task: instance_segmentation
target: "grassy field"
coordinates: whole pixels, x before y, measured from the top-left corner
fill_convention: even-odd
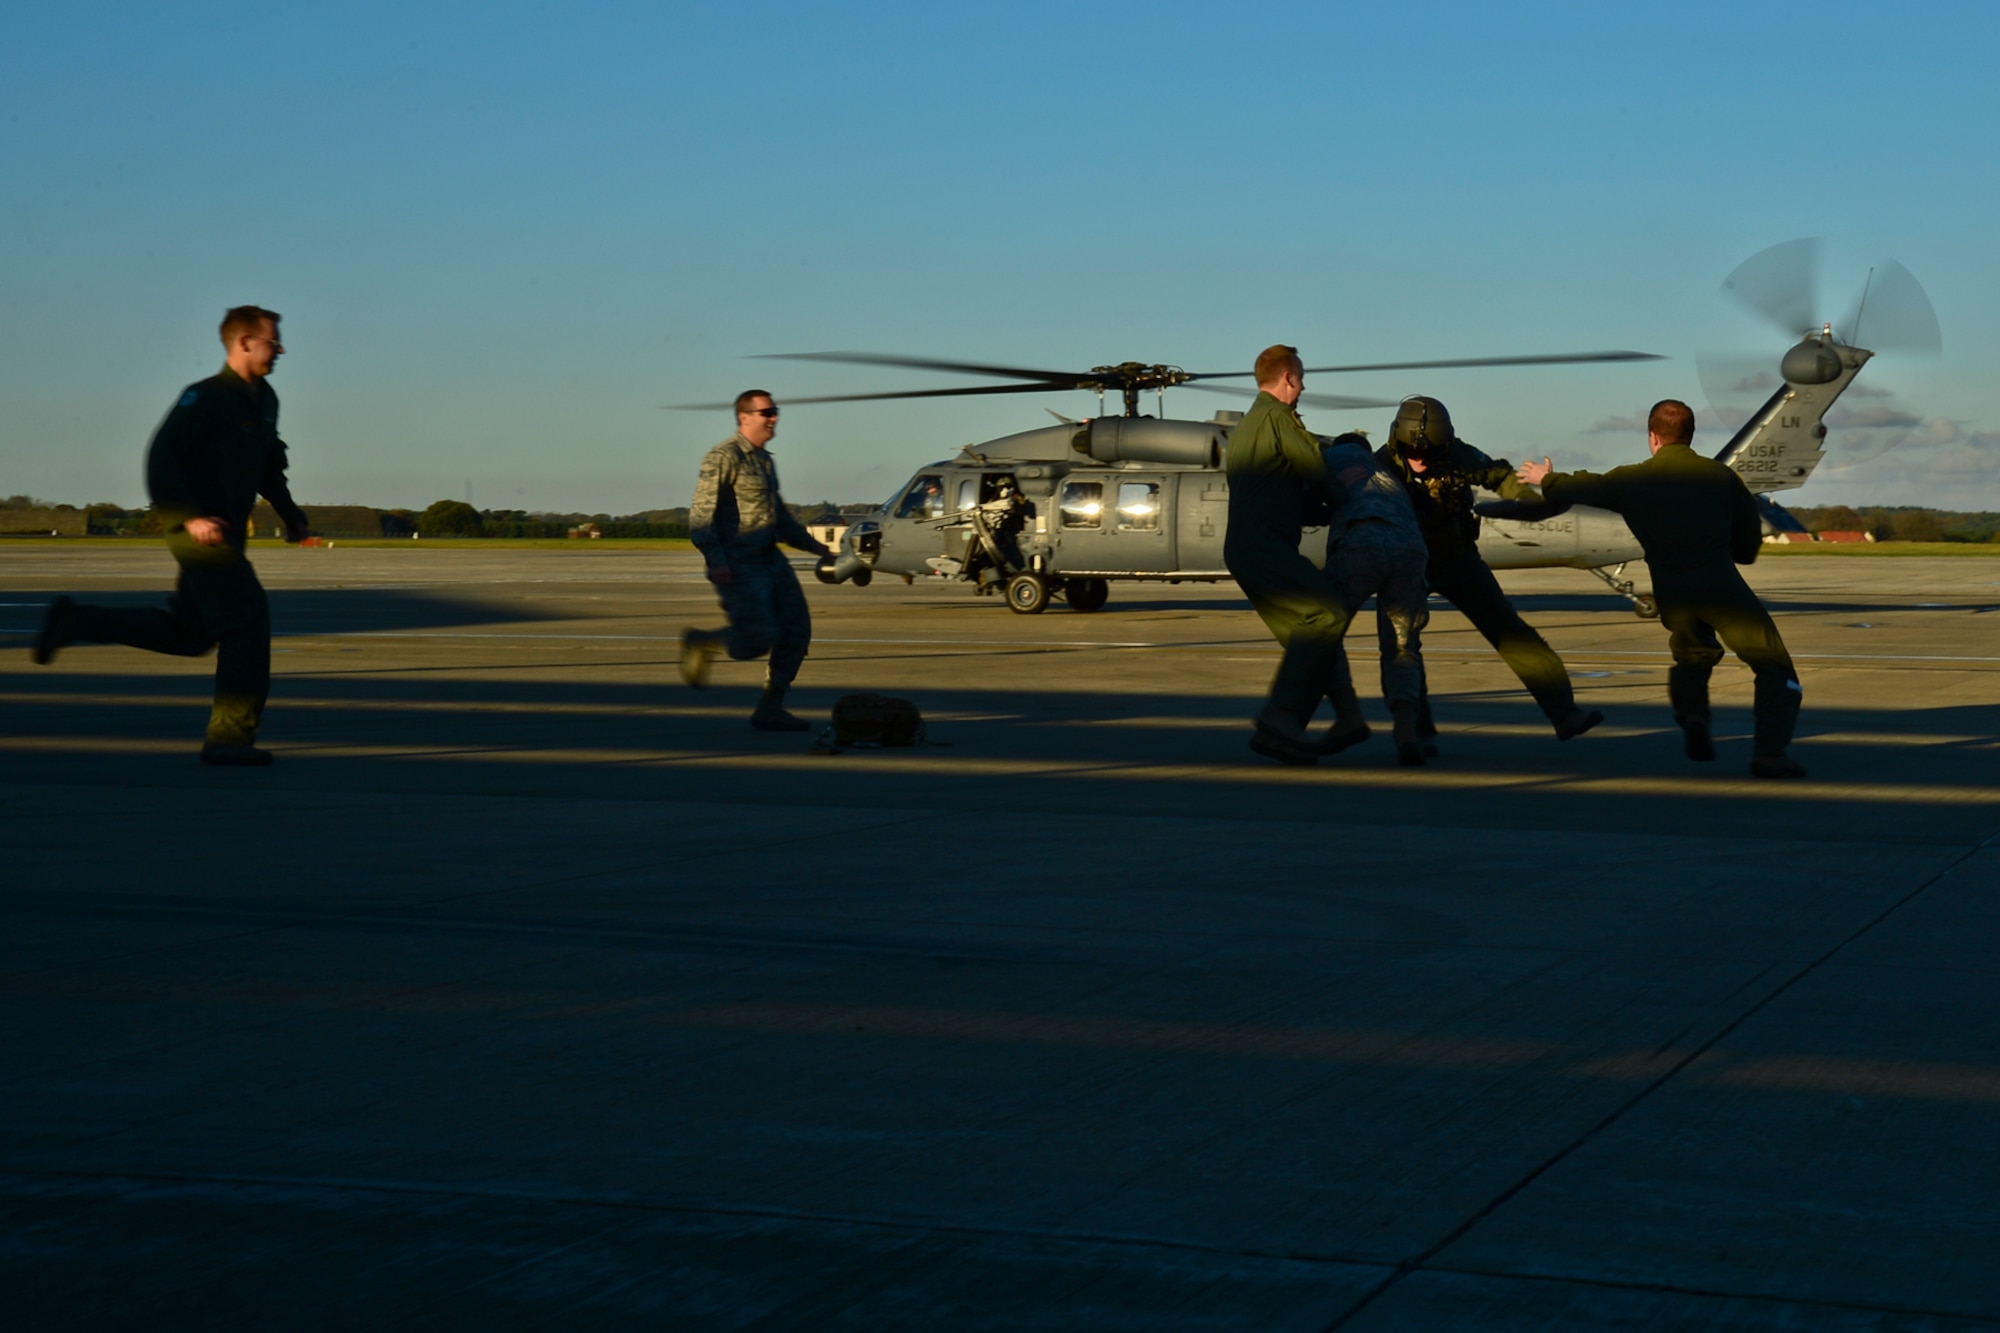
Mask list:
[[[1875,542],[1871,543],[1795,544],[1767,544],[1762,549],[1762,556],[1863,558],[1880,557],[1934,556],[1957,557],[2000,557],[2000,543],[1926,542]]]
[[[340,548],[388,548],[418,550],[497,549],[546,549],[579,551],[612,549],[653,551],[692,550],[692,543],[684,538],[612,538],[588,539],[538,538],[425,538],[421,540],[377,538],[327,538],[325,545]],[[15,546],[56,547],[101,546],[133,547],[161,541],[156,537],[141,537],[96,537],[74,538],[29,537],[0,537],[0,552]],[[249,544],[253,551],[280,547],[285,544],[277,538],[256,537]]]
[[[580,551],[629,550],[649,551],[691,550],[693,544],[684,538],[607,538],[593,539],[527,538],[425,538],[420,540],[376,538],[334,538],[327,544],[339,548],[391,548],[415,550],[451,550],[538,549]],[[1867,558],[1919,556],[1969,558],[2000,558],[2000,543],[1916,542],[1878,542],[1847,544],[1768,544],[1761,549],[1760,558]],[[0,551],[13,547],[132,546],[159,540],[151,537],[104,537],[62,538],[24,537],[0,537]],[[253,538],[250,546],[264,550],[282,545],[277,539]]]

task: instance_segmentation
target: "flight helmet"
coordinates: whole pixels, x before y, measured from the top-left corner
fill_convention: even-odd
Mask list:
[[[1422,458],[1426,463],[1445,460],[1455,434],[1448,411],[1439,400],[1426,396],[1413,396],[1402,401],[1390,433],[1390,441],[1401,456]]]

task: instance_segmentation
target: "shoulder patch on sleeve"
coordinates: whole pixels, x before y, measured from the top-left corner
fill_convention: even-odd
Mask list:
[[[188,388],[177,402],[179,407],[188,407],[193,405],[199,400],[199,391],[193,388]]]

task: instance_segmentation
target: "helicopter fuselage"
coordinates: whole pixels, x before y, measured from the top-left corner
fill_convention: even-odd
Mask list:
[[[849,527],[838,562],[823,578],[865,582],[876,573],[916,578],[962,579],[987,592],[1007,587],[1018,574],[1033,574],[1048,595],[1065,596],[1076,609],[1097,609],[1112,581],[1196,582],[1230,579],[1223,557],[1229,486],[1220,464],[1235,413],[1205,423],[1112,416],[1037,430],[963,449],[959,456],[920,468],[882,507]],[[1605,511],[1578,508],[1544,519],[1482,518],[1480,550],[1494,568],[1604,567],[1639,559],[1639,546],[1622,519]],[[1300,547],[1316,564],[1325,560],[1327,529],[1310,528]],[[1009,596],[1017,610],[1040,609],[1040,602]]]

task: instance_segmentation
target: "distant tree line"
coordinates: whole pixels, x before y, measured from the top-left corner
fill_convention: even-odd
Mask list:
[[[460,500],[441,500],[423,509],[306,505],[316,534],[329,537],[438,536],[513,538],[561,538],[586,523],[595,524],[604,537],[686,538],[689,512],[685,507],[648,510],[625,515],[482,510]],[[1878,541],[2000,543],[2000,512],[1946,511],[1922,507],[1833,505],[1790,509],[1809,531],[1867,532]],[[75,507],[17,493],[0,500],[0,510],[41,510],[71,514],[83,510],[91,535],[158,535],[161,524],[149,508],[128,508],[107,502]],[[824,500],[787,506],[802,523],[839,525],[876,508],[871,502],[838,504]],[[278,532],[277,517],[260,501],[251,521],[259,536]]]
[[[443,499],[423,509],[305,505],[317,535],[336,537],[408,537],[414,534],[439,537],[562,538],[583,524],[594,524],[604,537],[685,538],[688,534],[688,511],[685,507],[650,510],[621,515],[491,509],[483,511],[463,501]],[[1921,507],[1832,505],[1789,509],[1811,532],[1866,532],[1879,541],[2000,543],[2000,512],[1948,511]],[[128,508],[107,502],[75,507],[17,493],[0,499],[0,510],[41,510],[71,514],[83,510],[91,535],[158,535],[161,524],[149,508]],[[871,502],[838,504],[824,500],[787,506],[803,524],[841,524],[876,508]],[[260,502],[251,520],[259,536],[278,532],[276,515]]]
[[[332,537],[407,537],[417,534],[440,537],[561,538],[584,524],[595,524],[603,537],[684,538],[688,535],[688,510],[684,507],[649,510],[630,514],[533,512],[501,509],[481,510],[461,500],[441,500],[423,509],[306,505],[316,535]],[[0,498],[0,510],[34,510],[73,514],[82,508],[91,535],[158,535],[162,527],[150,508],[128,508],[108,502],[79,507],[49,502],[25,494]],[[873,504],[820,501],[787,506],[803,523],[834,524],[873,509]],[[281,526],[269,506],[260,501],[252,515],[253,530],[260,536],[275,535]]]
[[[1812,532],[1865,532],[1879,541],[1989,543],[2000,541],[2000,513],[1947,511],[1912,506],[1855,508],[1845,505],[1791,508],[1790,512]]]

